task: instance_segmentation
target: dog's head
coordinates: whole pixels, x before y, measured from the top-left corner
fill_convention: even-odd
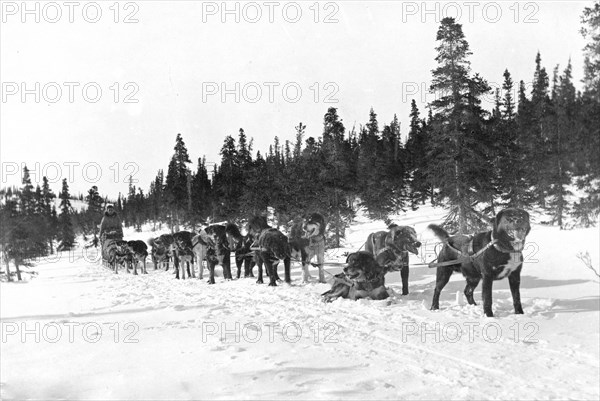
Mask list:
[[[225,233],[229,249],[231,250],[235,250],[241,247],[244,239],[239,229],[236,224],[232,223],[228,223],[225,228]]]
[[[519,252],[524,249],[525,241],[526,237],[529,233],[531,228],[529,215],[525,210],[514,208],[509,208],[501,211],[497,214],[494,223],[493,233],[495,238],[498,240],[501,245],[511,250]]]
[[[181,231],[174,234],[173,235],[173,244],[172,242],[173,248],[175,248],[181,250],[183,250],[191,248],[191,238],[192,236],[190,232],[186,231]]]
[[[346,266],[343,270],[344,274],[350,279],[358,282],[371,280],[383,271],[382,267],[378,265],[373,256],[370,252],[362,251],[349,254],[346,261]]]
[[[269,228],[268,222],[266,217],[262,216],[254,216],[247,222],[247,231],[249,235],[257,239],[261,232],[268,228]]]
[[[304,232],[304,237],[309,238],[314,237],[320,235],[324,235],[325,231],[325,223],[324,218],[321,214],[317,213],[313,213],[304,218],[302,228]]]
[[[416,232],[414,228],[407,226],[400,226],[393,224],[389,227],[389,236],[388,241],[392,243],[385,244],[389,246],[393,244],[393,248],[402,251],[407,251],[412,253],[418,256],[418,248],[421,247],[421,243],[418,240]]]
[[[227,236],[225,227],[221,225],[211,225],[203,229],[200,233],[201,237],[207,245],[211,248],[216,249],[223,246],[228,246]]]
[[[130,250],[127,241],[121,240],[115,240],[114,243],[115,248],[117,252],[117,254],[121,255],[125,255],[130,253]]]

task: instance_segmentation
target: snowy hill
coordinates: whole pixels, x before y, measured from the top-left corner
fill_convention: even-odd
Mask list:
[[[424,243],[424,259],[411,255],[410,296],[400,296],[398,272],[385,277],[393,297],[384,301],[360,301],[338,300],[330,304],[321,303],[320,294],[330,288],[328,284],[302,284],[300,264],[292,263],[293,285],[272,288],[249,279],[224,281],[221,274],[211,287],[203,280],[176,281],[170,271],[155,271],[149,262],[148,276],[115,275],[97,263],[96,251],[63,253],[58,260],[40,261],[35,268],[40,275],[23,284],[0,283],[0,315],[2,324],[0,396],[4,399],[386,399],[598,399],[600,295],[598,279],[575,255],[580,251],[588,251],[597,270],[600,262],[598,228],[564,231],[534,223],[526,248],[521,291],[525,315],[514,315],[507,280],[494,282],[494,318],[485,318],[481,305],[481,285],[475,293],[479,306],[468,306],[461,296],[465,280],[456,273],[443,291],[439,311],[429,312],[436,272],[420,264],[432,258],[435,240],[425,227],[432,222],[441,222],[446,211],[428,206],[393,219],[400,224],[414,226]],[[326,251],[327,272],[339,272],[345,252],[359,249],[370,232],[386,228],[384,224],[359,217],[348,231],[344,249]],[[157,233],[129,233],[126,237],[146,240]]]

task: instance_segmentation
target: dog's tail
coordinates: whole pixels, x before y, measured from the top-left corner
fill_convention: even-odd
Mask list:
[[[438,225],[434,224],[431,224],[427,227],[431,230],[432,230],[435,236],[442,241],[444,241],[448,240],[450,236],[447,231]]]

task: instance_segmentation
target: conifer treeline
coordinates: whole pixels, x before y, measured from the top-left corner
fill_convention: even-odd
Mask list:
[[[508,69],[503,73],[503,85],[495,91],[495,106],[490,112],[481,107],[481,98],[492,90],[486,80],[471,69],[468,57],[471,53],[461,26],[451,18],[444,18],[437,33],[437,66],[432,72],[431,91],[437,95],[427,106],[427,117],[422,117],[416,102],[412,100],[407,140],[402,142],[398,117],[380,127],[376,112],[371,108],[366,124],[347,130],[336,108],[330,107],[324,115],[321,136],[306,137],[307,126],[300,122],[295,128],[295,140],[281,142],[277,136],[265,153],[254,152],[253,142],[241,128],[237,135],[224,138],[219,164],[209,167],[204,157],[199,159],[194,172],[182,135],[177,134],[173,156],[165,172],[159,170],[147,193],[130,182],[127,196],[119,196],[116,206],[126,225],[138,228],[145,222],[166,223],[174,229],[198,225],[210,221],[239,220],[271,210],[281,224],[309,211],[319,211],[328,217],[331,246],[338,246],[358,207],[363,207],[370,217],[387,221],[391,214],[429,202],[448,206],[451,210],[447,223],[454,231],[471,232],[480,226],[480,212],[492,214],[507,206],[546,210],[551,217],[550,223],[563,227],[569,215],[582,226],[594,224],[600,209],[600,37],[600,2],[583,11],[581,32],[586,39],[583,90],[577,91],[573,82],[570,59],[565,68],[554,67],[550,75],[543,65],[540,53],[536,55],[532,89],[528,91],[523,80],[516,85]],[[87,211],[79,213],[71,209],[67,181],[62,181],[60,214],[53,207],[53,194],[45,177],[42,187],[33,189],[28,172],[24,171],[22,188],[14,198],[6,196],[0,210],[3,224],[0,240],[4,251],[10,250],[16,259],[52,253],[54,241],[63,250],[73,246],[76,233],[94,234],[105,202],[93,186],[86,197]]]

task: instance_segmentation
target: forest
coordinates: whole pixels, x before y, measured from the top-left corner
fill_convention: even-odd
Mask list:
[[[147,189],[130,184],[128,193],[109,200],[95,185],[78,197],[88,205],[84,210],[75,210],[70,203],[74,200],[65,178],[57,196],[44,178],[42,184],[34,187],[25,167],[21,187],[2,188],[0,245],[8,258],[24,264],[28,259],[74,248],[78,234],[86,241],[96,233],[106,202],[114,202],[124,224],[140,230],[143,224],[166,225],[172,229],[195,229],[210,222],[247,220],[250,216],[271,213],[280,225],[306,213],[318,211],[328,219],[328,247],[340,247],[345,231],[360,208],[372,218],[390,222],[390,215],[428,203],[445,206],[450,210],[444,225],[453,232],[472,233],[487,223],[482,217],[511,206],[542,211],[549,218],[545,223],[565,228],[595,225],[600,208],[600,3],[596,3],[582,11],[581,32],[587,44],[584,50],[584,79],[577,91],[570,60],[565,60],[565,66],[544,67],[541,53],[530,55],[535,67],[534,76],[516,81],[508,69],[504,71],[501,88],[492,89],[487,80],[472,69],[469,60],[471,51],[461,26],[452,18],[443,18],[437,32],[437,67],[432,70],[430,91],[437,96],[421,111],[412,100],[408,131],[402,134],[397,116],[388,122],[379,121],[375,110],[365,110],[364,124],[347,128],[334,106],[324,110],[322,134],[318,137],[306,137],[306,126],[301,121],[294,127],[295,141],[281,141],[276,135],[268,149],[254,149],[253,140],[243,129],[224,137],[219,164],[208,166],[205,158],[191,162],[182,134],[176,134],[173,156],[165,169],[160,169]],[[482,98],[489,92],[495,96],[494,107],[489,111],[482,106]]]

